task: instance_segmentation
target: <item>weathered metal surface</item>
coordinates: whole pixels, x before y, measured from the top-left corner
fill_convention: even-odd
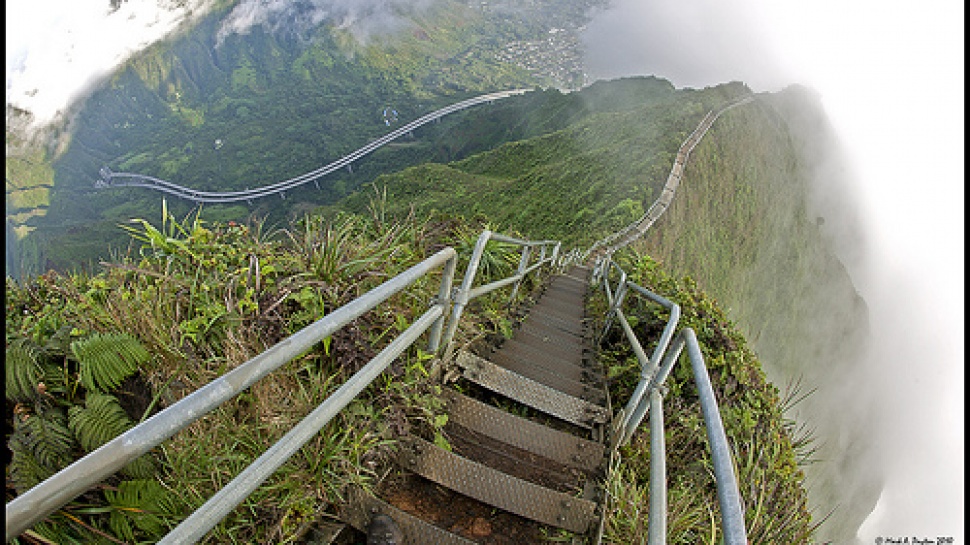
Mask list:
[[[581,344],[567,338],[565,343],[559,338],[547,336],[540,337],[527,333],[515,335],[512,339],[506,340],[499,349],[504,351],[521,348],[525,350],[534,351],[547,357],[557,358],[578,366],[585,352]]]
[[[583,377],[581,368],[570,365],[561,365],[555,368],[551,368],[540,364],[535,360],[526,360],[518,358],[514,353],[507,353],[499,352],[489,356],[489,362],[566,394],[599,404],[605,396],[604,392],[594,384],[587,384],[582,382]]]
[[[473,430],[518,448],[531,452],[560,463],[589,471],[596,469],[603,460],[605,449],[604,445],[553,429],[507,412],[451,390],[445,390],[444,397],[448,403],[449,421]]]
[[[404,467],[430,480],[457,492],[498,508],[541,523],[583,534],[595,520],[596,503],[552,490],[503,473],[450,452],[422,439],[411,437],[404,441],[397,461]]]
[[[589,430],[594,424],[607,422],[609,415],[605,408],[546,386],[538,382],[503,368],[470,353],[463,351],[458,354],[456,361],[464,370],[463,376],[469,380],[521,403]]]
[[[341,519],[362,532],[366,532],[367,527],[374,515],[383,514],[390,516],[400,528],[404,537],[404,543],[446,545],[474,545],[474,542],[436,526],[397,508],[366,492],[359,488],[354,487],[349,490],[347,503],[342,506],[340,513]]]
[[[555,347],[555,351],[559,353],[577,353],[581,355],[592,352],[592,350],[584,346],[580,339],[573,336],[561,336],[546,334],[541,334],[534,330],[527,330],[519,328],[514,331],[512,340],[518,342],[545,349],[547,347]]]

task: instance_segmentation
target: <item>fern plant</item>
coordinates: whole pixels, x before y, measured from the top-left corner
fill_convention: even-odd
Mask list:
[[[68,426],[77,438],[83,449],[89,453],[99,448],[106,443],[131,428],[134,424],[125,412],[116,398],[112,395],[89,392],[86,397],[84,407],[74,406],[69,409]],[[154,475],[155,469],[149,457],[141,456],[124,467],[121,472],[126,475],[137,478],[149,478]]]
[[[39,362],[39,352],[29,341],[21,339],[9,345],[5,353],[6,371],[5,394],[7,399],[16,402],[26,402],[35,398],[37,394],[36,389],[43,374],[43,370]]]
[[[113,509],[110,514],[108,525],[114,535],[130,543],[139,542],[138,535],[155,537],[166,533],[179,511],[179,503],[172,493],[157,481],[152,479],[137,479],[120,482],[116,490],[105,489],[104,496],[107,502]]]
[[[40,399],[35,406],[37,410],[31,414],[28,410],[24,410],[14,418],[14,430],[7,443],[13,455],[10,464],[10,477],[18,493],[24,492],[68,465],[73,460],[72,451],[76,443],[74,437],[69,428],[63,410]]]
[[[71,349],[80,366],[80,382],[90,392],[108,392],[120,386],[124,380],[137,372],[141,365],[149,359],[150,354],[138,340],[129,334],[94,334],[84,339],[71,343]]]

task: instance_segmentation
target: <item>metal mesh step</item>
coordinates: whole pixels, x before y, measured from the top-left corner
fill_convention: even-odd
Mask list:
[[[391,517],[400,528],[407,544],[464,545],[476,545],[474,542],[440,528],[395,507],[357,487],[353,487],[349,490],[347,502],[342,506],[340,513],[341,519],[364,533],[370,521],[375,514],[385,514]]]
[[[559,492],[519,479],[447,451],[427,441],[414,437],[402,440],[398,461],[404,467],[438,484],[487,504],[541,523],[583,534],[595,520],[596,503]]]
[[[541,361],[534,358],[522,359],[522,353],[510,350],[497,352],[489,355],[486,359],[496,365],[566,394],[599,404],[605,400],[605,392],[602,388],[602,381],[597,382],[597,377],[592,372],[572,364],[549,360]]]
[[[572,336],[557,336],[549,334],[541,334],[537,331],[533,330],[527,330],[519,328],[514,331],[512,341],[520,342],[545,349],[550,348],[559,353],[564,354],[572,353],[581,355],[586,351],[588,351],[580,340]]]
[[[463,426],[513,446],[542,456],[563,464],[589,471],[596,469],[603,459],[605,450],[604,445],[565,433],[512,414],[449,389],[442,394],[448,406],[449,421]]]
[[[513,348],[523,347],[527,350],[533,350],[550,357],[560,358],[580,365],[584,352],[582,345],[568,338],[564,341],[558,338],[549,336],[540,337],[526,333],[517,332],[512,338],[503,342],[499,349],[506,350]]]
[[[562,348],[554,341],[548,342],[536,341],[534,337],[522,340],[515,338],[506,341],[498,348],[494,352],[527,360],[528,363],[536,363],[556,372],[560,372],[576,380],[580,380],[580,376],[588,374],[590,379],[599,378],[589,370],[584,359],[588,359],[585,352],[580,349],[569,350]]]
[[[610,416],[605,408],[566,394],[496,365],[485,359],[465,351],[460,351],[455,362],[464,369],[463,376],[467,379],[525,405],[585,428],[590,429],[597,423],[606,423]]]

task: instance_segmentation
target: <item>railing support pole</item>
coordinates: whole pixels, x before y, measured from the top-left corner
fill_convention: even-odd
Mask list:
[[[665,449],[664,424],[662,402],[662,395],[659,388],[653,388],[650,394],[650,466],[648,536],[648,545],[666,545],[666,517],[667,513]]]
[[[529,262],[531,250],[531,246],[523,246],[521,255],[517,270],[516,275],[521,276],[525,271]],[[510,297],[509,302],[510,306],[514,301],[521,283],[521,277],[514,285]],[[543,244],[539,262],[541,262],[545,254],[545,247]]]
[[[436,354],[439,348],[444,324],[451,307],[451,294],[453,279],[457,263],[457,258],[453,255],[446,263],[442,273],[442,278],[436,302],[442,306],[442,314],[434,323],[429,331],[428,353],[432,354]]]
[[[464,307],[468,301],[468,294],[471,289],[485,246],[492,235],[491,230],[484,230],[480,235],[469,261],[461,286],[453,303],[452,310],[444,336],[441,342],[444,347],[445,353],[443,359],[449,360],[453,352],[452,341],[457,328]]]

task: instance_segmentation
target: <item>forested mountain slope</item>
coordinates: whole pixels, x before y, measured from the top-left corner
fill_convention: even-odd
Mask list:
[[[632,249],[656,257],[674,276],[688,275],[718,300],[746,335],[772,381],[782,389],[790,385],[809,395],[791,413],[818,436],[816,462],[808,467],[810,498],[818,518],[836,509],[820,533],[841,541],[851,537],[877,499],[881,480],[874,467],[865,465],[865,409],[844,385],[845,374],[863,355],[868,336],[868,312],[836,250],[832,226],[841,225],[842,251],[859,250],[851,216],[851,192],[836,179],[819,179],[820,172],[831,174],[838,155],[817,98],[804,88],[792,87],[781,92],[759,94],[754,102],[723,114],[691,155],[676,197],[667,212]],[[590,115],[564,129],[536,138],[509,143],[457,162],[424,165],[377,178],[376,185],[399,209],[439,210],[488,218],[497,227],[518,226],[536,237],[559,237],[585,247],[601,236],[638,219],[660,193],[679,145],[709,109],[746,90],[736,84],[701,90],[667,90],[669,98]],[[346,198],[337,207],[364,211],[369,196],[365,193]],[[647,81],[634,79],[602,85],[624,85],[628,91]],[[821,209],[817,203],[836,203]]]

